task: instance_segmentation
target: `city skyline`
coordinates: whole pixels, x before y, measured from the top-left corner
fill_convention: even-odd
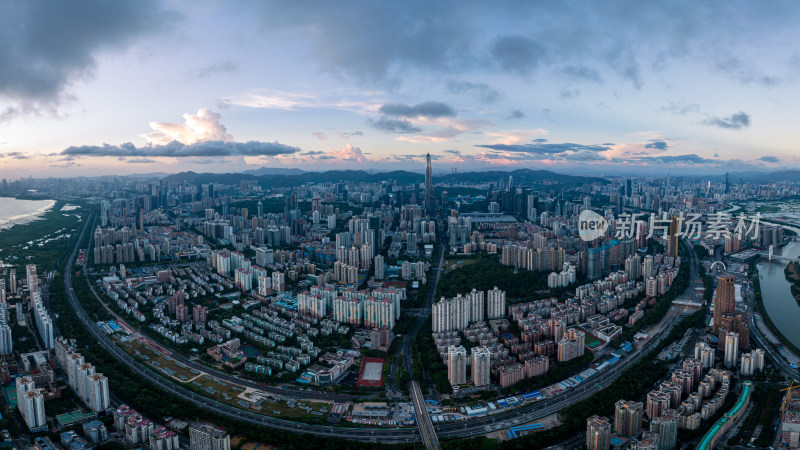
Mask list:
[[[691,173],[708,174],[798,167],[790,136],[797,107],[796,76],[800,55],[785,43],[795,41],[798,5],[733,3],[646,5],[621,1],[600,5],[568,5],[508,2],[497,7],[476,3],[367,4],[298,6],[275,3],[185,3],[151,1],[52,5],[34,2],[2,7],[5,70],[0,75],[0,175],[6,178],[168,172],[236,172],[265,166],[314,170],[337,169],[418,170],[429,152],[438,171],[543,168],[565,173],[620,174]]]

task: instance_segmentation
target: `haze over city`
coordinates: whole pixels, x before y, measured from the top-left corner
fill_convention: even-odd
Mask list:
[[[0,5],[0,60],[4,61],[0,79],[0,173],[4,176],[58,176],[191,171],[234,172],[265,166],[313,170],[338,169],[417,170],[425,153],[432,153],[438,171],[531,168],[544,167],[567,173],[623,174],[662,171],[703,174],[796,167],[799,162],[792,133],[800,105],[797,88],[800,53],[792,44],[800,39],[795,20],[800,6],[792,2],[633,2],[574,3],[530,2],[346,2],[256,2],[89,1],[74,3],[23,2]]]

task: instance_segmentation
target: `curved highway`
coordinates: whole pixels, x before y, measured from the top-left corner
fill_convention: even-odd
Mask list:
[[[147,368],[117,346],[91,319],[78,301],[72,287],[72,266],[81,241],[91,220],[87,220],[65,268],[65,285],[68,301],[80,320],[101,346],[115,358],[135,373],[161,389],[181,399],[226,417],[256,425],[274,428],[296,433],[307,433],[320,436],[389,443],[420,441],[418,428],[353,428],[313,425],[269,417],[223,404],[173,383]],[[535,420],[558,411],[567,406],[589,397],[616,379],[626,369],[637,362],[660,342],[675,322],[675,318],[671,318],[665,327],[645,345],[597,377],[590,379],[583,385],[564,394],[532,404],[484,417],[461,422],[435,425],[436,433],[440,437],[455,438],[479,435],[498,430],[517,424]]]

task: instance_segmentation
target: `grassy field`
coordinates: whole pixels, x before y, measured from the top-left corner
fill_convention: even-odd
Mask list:
[[[136,358],[145,362],[153,368],[167,376],[182,382],[186,382],[196,377],[199,373],[182,365],[138,341],[128,341],[126,342],[118,342],[121,348]]]

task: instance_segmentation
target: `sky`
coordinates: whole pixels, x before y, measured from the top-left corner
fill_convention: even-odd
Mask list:
[[[264,166],[305,169],[424,170],[424,155],[431,152],[435,172],[531,168],[596,175],[710,173],[800,168],[793,132],[800,118],[800,3],[784,1],[615,1],[593,2],[557,1],[225,1],[81,0],[62,2],[30,0],[0,3],[0,176],[7,178],[171,172],[236,172]]]

